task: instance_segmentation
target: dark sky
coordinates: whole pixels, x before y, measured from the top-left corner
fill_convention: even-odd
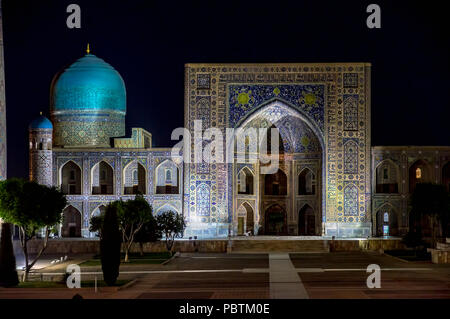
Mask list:
[[[167,1],[140,1],[136,0],[116,1],[45,0],[35,1],[7,0],[3,3],[8,149],[8,176],[26,177],[28,173],[27,128],[30,121],[42,111],[48,115],[50,82],[54,74],[83,55],[87,42],[91,44],[92,53],[114,66],[122,76],[127,86],[127,134],[131,133],[131,127],[143,127],[152,133],[154,146],[171,146],[170,135],[174,128],[183,126],[184,62],[372,62],[372,145],[449,145],[450,125],[448,114],[450,95],[450,46],[446,12],[439,1],[414,4],[410,1],[273,1]],[[382,29],[368,29],[366,25],[366,6],[373,2],[380,4],[382,12]],[[68,29],[66,25],[66,6],[74,2],[81,6],[82,29]]]

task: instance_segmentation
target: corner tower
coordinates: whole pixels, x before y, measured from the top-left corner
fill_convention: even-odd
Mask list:
[[[50,104],[51,118],[54,125],[54,146],[67,148],[94,147],[111,147],[111,137],[125,136],[126,92],[124,81],[118,72],[110,65],[103,60],[90,53],[89,47],[87,54],[56,75],[52,82],[50,96]]]
[[[42,115],[42,112],[41,115],[32,121],[29,126],[29,158],[30,162],[29,167],[29,176],[31,180],[43,185],[52,186],[52,140],[53,126],[49,119]]]

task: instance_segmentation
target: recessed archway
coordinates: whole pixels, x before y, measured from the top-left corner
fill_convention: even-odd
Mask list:
[[[326,210],[325,191],[325,167],[324,136],[322,131],[308,115],[280,100],[272,100],[246,116],[241,120],[237,122],[234,142],[243,141],[242,136],[253,135],[247,132],[250,129],[255,129],[260,134],[259,128],[277,128],[279,132],[281,148],[279,150],[279,161],[278,170],[271,174],[266,174],[262,171],[270,164],[265,164],[260,159],[259,168],[256,172],[257,181],[255,185],[256,195],[262,196],[260,201],[273,200],[273,196],[283,196],[288,198],[303,195],[320,195],[310,197],[319,211],[319,221],[326,215]],[[314,172],[305,171],[295,172],[298,163],[306,163],[316,168]],[[289,204],[285,210],[290,219],[296,219],[297,212]],[[238,184],[235,182],[233,194],[236,206],[239,197]],[[258,135],[257,145],[259,146],[258,153],[261,143],[268,142],[267,136],[263,136],[262,141]],[[298,231],[293,227],[289,227],[289,232],[294,235]],[[266,212],[262,210],[258,213],[261,221]],[[228,152],[233,150],[234,144],[230,143],[227,148]],[[274,160],[274,154],[268,154],[267,159]],[[259,209],[263,209],[262,202],[256,205]],[[235,153],[235,159],[239,159],[239,153]],[[252,141],[252,146],[257,141]]]
[[[80,195],[82,190],[81,187],[82,183],[81,182],[81,168],[77,164],[72,161],[69,161],[63,165],[61,169],[60,177],[61,183],[61,190],[64,194],[71,195]]]
[[[180,188],[179,182],[180,184],[179,170],[176,164],[172,160],[167,159],[162,162],[156,167],[155,172],[155,194],[179,194]]]
[[[376,193],[398,193],[398,189],[400,173],[398,165],[391,160],[387,159],[378,164],[376,171]]]
[[[238,235],[243,235],[245,234],[250,235],[254,235],[254,212],[252,206],[247,202],[243,202],[245,203],[242,203],[237,211],[237,231]]]
[[[132,194],[146,194],[146,175],[147,175],[145,167],[137,161],[132,161],[126,166],[123,171],[124,189],[123,191],[125,195]]]
[[[298,235],[301,236],[312,236],[316,235],[316,220],[314,211],[312,207],[307,204],[305,204],[300,210],[298,214]]]
[[[279,169],[278,170],[275,174],[265,174],[264,177],[264,195],[280,196],[284,196],[288,194],[287,185],[287,177],[283,170]]]
[[[238,194],[243,194],[250,195],[254,194],[254,176],[251,170],[246,166],[239,171],[237,184]]]
[[[61,236],[64,237],[81,237],[81,213],[76,208],[71,205],[70,205],[63,210],[63,219],[61,231]]]
[[[285,209],[278,204],[275,204],[266,209],[265,214],[265,226],[264,233],[267,235],[287,235],[287,214]]]
[[[431,182],[431,177],[430,168],[429,164],[425,161],[421,159],[417,160],[413,165],[412,164],[409,170],[409,193],[411,194],[414,192],[416,184],[420,183],[424,183]]]
[[[298,177],[298,195],[314,195],[315,193],[315,176],[313,172],[308,168],[304,168],[300,173]]]
[[[395,209],[389,204],[386,204],[377,210],[376,217],[376,233],[378,237],[385,236],[397,236],[399,233],[399,226],[398,215]]]
[[[92,193],[94,195],[102,194],[103,195],[110,195],[114,194],[114,171],[111,165],[104,161],[101,161],[95,165],[92,169],[91,177]]]

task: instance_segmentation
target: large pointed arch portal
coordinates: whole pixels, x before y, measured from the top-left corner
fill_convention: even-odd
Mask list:
[[[317,218],[322,222],[326,221],[325,183],[326,179],[324,138],[320,127],[313,121],[309,115],[293,107],[289,103],[279,100],[273,100],[257,109],[237,124],[239,129],[247,130],[251,128],[278,128],[282,152],[279,153],[279,169],[273,174],[264,174],[259,176],[256,188],[260,193],[254,195],[254,199],[257,203],[257,209],[255,213],[259,215],[261,220],[268,217],[265,203],[270,203],[275,207],[286,207],[286,220],[290,222],[280,234],[292,235],[298,232],[298,226],[291,221],[297,220],[300,199],[304,200],[307,195],[309,200],[317,201],[318,212]],[[317,192],[305,192],[299,191],[298,174],[294,172],[301,163],[306,162],[319,166],[317,173],[322,176],[316,180],[322,184],[317,185]],[[238,184],[234,182],[233,187],[234,200],[230,204],[233,210],[237,209],[238,198],[243,199],[236,188]],[[257,151],[259,155],[262,147],[258,144],[266,142],[266,138],[258,138],[256,142],[251,140],[250,144],[257,142],[258,147]],[[237,135],[240,131],[236,130],[235,141],[242,140]],[[265,229],[261,233],[273,233],[273,230]],[[233,152],[232,145],[228,145],[227,152]],[[266,228],[270,226],[266,223],[260,227]],[[295,202],[294,207],[285,204]],[[264,165],[259,161],[257,165]],[[273,154],[269,154],[273,160]],[[235,155],[236,163],[238,157]]]

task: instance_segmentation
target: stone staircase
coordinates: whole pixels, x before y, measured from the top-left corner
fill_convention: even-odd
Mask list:
[[[255,253],[278,252],[329,252],[328,240],[285,240],[281,239],[275,240],[260,240],[256,239],[248,240],[242,240],[236,239],[232,241],[231,246],[231,250],[227,251],[234,253]]]

